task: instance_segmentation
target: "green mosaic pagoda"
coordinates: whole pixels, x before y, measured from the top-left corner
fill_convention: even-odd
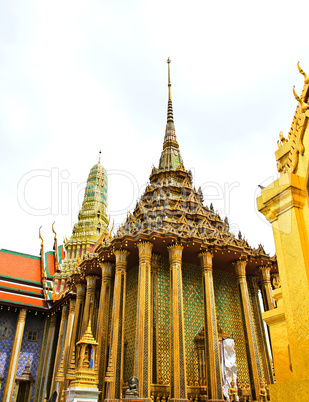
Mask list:
[[[90,252],[97,241],[107,229],[108,221],[106,210],[107,206],[107,176],[106,171],[100,162],[100,156],[99,161],[91,169],[87,181],[82,207],[78,215],[78,222],[74,225],[70,239],[65,239],[64,244],[66,251],[66,257],[59,269],[54,276],[54,298],[58,299],[68,292],[66,285],[66,281],[70,273],[76,271],[80,261],[86,254]]]

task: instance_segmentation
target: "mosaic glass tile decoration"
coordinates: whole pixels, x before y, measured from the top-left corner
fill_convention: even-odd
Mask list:
[[[124,369],[124,376],[123,378],[124,382],[128,382],[128,379],[134,375],[134,361],[135,351],[136,329],[137,300],[138,292],[138,266],[133,266],[135,267],[131,267],[127,270],[126,287],[126,293],[125,316],[125,336],[124,334],[125,342]]]
[[[36,380],[40,356],[44,326],[44,318],[40,315],[35,315],[35,312],[28,312],[26,318],[23,336],[19,358],[16,376],[20,376],[24,370],[28,359],[30,360],[30,369],[32,377]],[[3,376],[7,373],[12,346],[14,338],[18,314],[18,312],[9,312],[0,316],[0,325],[6,325],[10,326],[8,338],[0,338],[0,372]],[[34,330],[38,332],[38,337],[37,342],[31,342],[27,341],[27,335],[29,330]],[[1,401],[5,383],[5,379],[4,378],[0,393],[0,399]],[[35,381],[32,392],[31,402],[33,402],[36,382]]]
[[[202,287],[202,275],[201,268],[191,264],[183,263],[182,267],[183,281],[183,301],[184,317],[185,329],[186,351],[186,358],[187,380],[188,383],[193,385],[199,379],[198,374],[198,356],[194,341],[195,337],[202,328],[204,324],[203,290]]]
[[[234,338],[235,343],[236,361],[237,367],[238,383],[249,383],[249,376],[246,351],[244,333],[241,312],[240,301],[236,276],[231,272],[222,271],[216,268],[213,272],[215,296],[218,324],[228,337]]]
[[[8,311],[5,306],[3,311],[1,311],[0,320],[0,325],[7,326],[9,327],[9,330],[7,338],[0,338],[0,374],[4,376],[4,378],[0,392],[0,400],[2,400],[3,392],[6,379],[6,375],[8,370],[10,356],[14,338],[16,325],[17,321],[18,313],[13,310]]]
[[[25,366],[29,357],[30,360],[30,369],[32,377],[36,380],[37,376],[39,362],[44,328],[44,318],[40,315],[35,315],[35,312],[28,312],[27,314],[25,327],[23,337],[20,354],[17,371],[17,376],[20,376],[24,370]],[[35,330],[38,332],[38,337],[36,342],[27,341],[27,336],[28,332]],[[31,402],[32,402],[34,397],[36,383],[35,382],[32,391]]]
[[[170,277],[169,264],[168,260],[162,258],[159,262],[157,281],[157,333],[156,337],[157,341],[157,380],[159,384],[168,384],[170,381],[170,361],[171,357],[170,348],[170,335],[171,337],[170,328]]]

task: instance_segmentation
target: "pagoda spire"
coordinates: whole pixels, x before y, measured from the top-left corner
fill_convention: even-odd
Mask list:
[[[106,237],[109,232],[108,227],[108,219],[106,210],[107,206],[107,174],[105,169],[100,162],[101,158],[101,152],[100,150],[98,161],[91,169],[88,177],[84,195],[83,203],[78,215],[78,221],[74,225],[70,239],[65,240],[66,257],[61,263],[61,267],[59,271],[54,274],[54,289],[58,289],[55,298],[59,298],[66,293],[66,280],[69,274],[76,271],[81,259],[91,251],[96,243],[104,234]]]
[[[184,165],[180,154],[179,147],[176,136],[174,123],[172,102],[171,95],[170,65],[171,61],[169,57],[167,61],[168,65],[168,97],[167,120],[163,148],[159,163],[159,170],[173,170],[177,168],[181,165]]]
[[[171,121],[172,123],[174,122],[173,117],[173,112],[171,94],[171,88],[170,71],[170,65],[171,61],[169,57],[167,61],[168,65],[168,107],[167,118],[167,122]]]

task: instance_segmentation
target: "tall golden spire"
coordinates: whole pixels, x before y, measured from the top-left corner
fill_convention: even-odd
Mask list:
[[[101,149],[99,152],[99,158],[98,163],[100,163],[101,155]]]
[[[181,165],[184,165],[180,154],[179,147],[176,137],[174,124],[172,103],[171,94],[170,65],[171,61],[169,57],[167,60],[168,66],[168,100],[167,117],[167,121],[164,140],[163,149],[159,163],[159,170],[173,170],[177,168]]]

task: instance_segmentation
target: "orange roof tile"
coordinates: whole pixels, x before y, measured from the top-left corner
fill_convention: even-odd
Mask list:
[[[0,274],[14,278],[23,279],[28,281],[32,281],[36,282],[41,283],[40,257],[33,256],[2,249],[0,252]]]

